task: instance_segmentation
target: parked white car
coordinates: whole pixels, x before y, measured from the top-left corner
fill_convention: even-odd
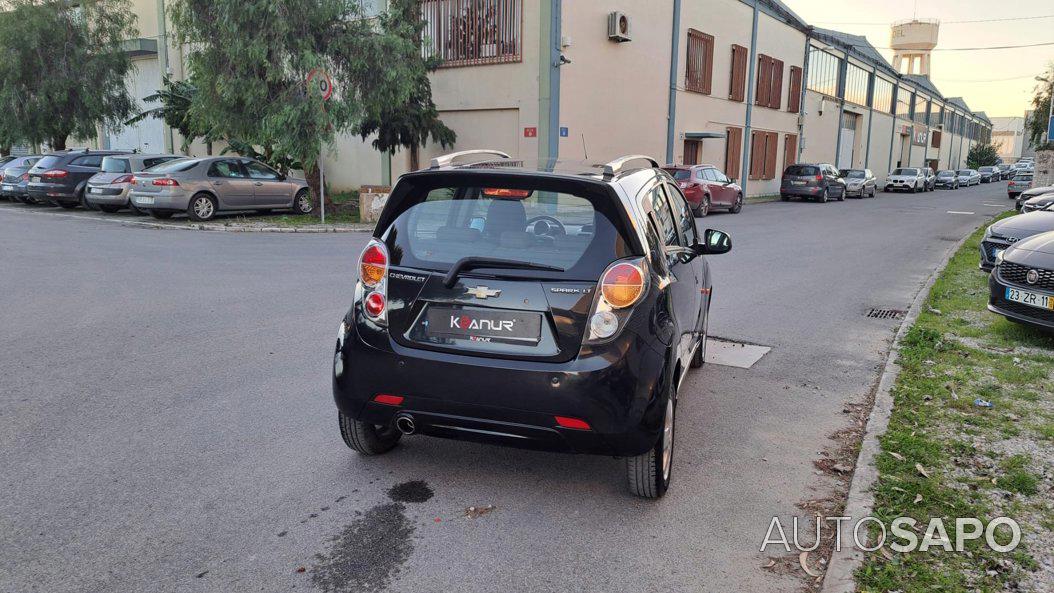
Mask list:
[[[927,190],[927,179],[925,169],[915,168],[897,168],[889,174],[883,187],[883,191],[887,192],[892,191],[899,191],[922,192]]]

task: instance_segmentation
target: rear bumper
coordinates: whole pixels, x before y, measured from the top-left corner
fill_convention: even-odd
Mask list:
[[[799,186],[788,185],[780,187],[780,195],[804,197],[814,197],[822,195],[824,187],[814,186]]]
[[[142,210],[162,210],[183,211],[187,210],[189,203],[189,197],[183,194],[147,193],[140,193],[132,191],[129,195],[129,201],[136,207]]]
[[[1047,310],[1011,301],[1005,300],[1006,285],[997,279],[997,274],[993,273],[989,278],[990,296],[988,310],[1012,320],[1027,324],[1047,330],[1054,331],[1054,311]],[[1030,288],[1026,290],[1036,290]]]
[[[16,184],[0,184],[0,196],[7,197],[23,197],[27,196],[26,186],[22,184]]]
[[[367,324],[349,331],[342,349],[335,350],[333,388],[336,405],[344,415],[381,426],[391,424],[397,414],[411,414],[420,434],[531,449],[620,456],[640,455],[654,445],[660,434],[668,374],[664,357],[631,332],[625,331],[616,341],[587,357],[579,357],[567,363],[546,363],[475,357],[406,348],[393,342],[385,333]],[[592,430],[576,430],[557,427],[554,416],[566,416],[587,421]],[[402,406],[385,405],[371,401],[378,393],[404,396]]]
[[[74,189],[63,185],[43,183],[34,183],[30,182],[27,186],[27,195],[38,200],[65,203],[79,203],[79,199]]]
[[[90,186],[86,189],[85,198],[86,201],[93,204],[123,206],[129,205],[129,188],[112,187],[104,186]],[[97,190],[102,193],[96,193],[92,190]]]

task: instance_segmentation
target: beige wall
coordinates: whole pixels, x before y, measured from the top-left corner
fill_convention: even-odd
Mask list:
[[[611,0],[606,2],[584,1],[563,3],[563,36],[572,42],[563,52],[573,62],[561,67],[561,126],[568,127],[568,137],[560,138],[560,157],[564,159],[586,159],[603,162],[628,154],[644,154],[663,161],[665,156],[669,87],[670,35],[672,20],[672,1],[666,0],[644,3],[633,0]],[[630,19],[632,42],[614,43],[607,36],[607,20],[609,12],[624,11]]]
[[[806,92],[803,147],[801,161],[813,163],[833,163],[836,156],[835,152],[839,130],[839,107],[836,100],[810,90]],[[821,103],[823,108],[821,113]]]

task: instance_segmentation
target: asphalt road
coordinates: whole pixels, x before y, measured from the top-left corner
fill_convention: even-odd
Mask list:
[[[752,370],[709,366],[688,376],[681,398],[672,490],[661,502],[637,500],[625,493],[623,464],[610,458],[553,455],[417,437],[385,456],[365,460],[346,449],[339,436],[328,382],[336,325],[351,299],[355,261],[367,234],[311,235],[219,233],[135,228],[6,203],[0,209],[0,592],[220,591],[619,591],[795,591],[801,581],[762,570],[768,556],[758,551],[772,516],[801,515],[795,503],[827,493],[832,485],[811,465],[831,433],[846,426],[845,403],[863,401],[876,378],[898,322],[866,318],[870,307],[906,308],[946,251],[988,217],[1011,205],[1002,183],[961,190],[822,204],[792,202],[747,206],[740,215],[713,214],[699,223],[731,232],[734,252],[714,258],[715,297],[711,333],[774,347]],[[492,511],[466,517],[466,508],[488,506]]]

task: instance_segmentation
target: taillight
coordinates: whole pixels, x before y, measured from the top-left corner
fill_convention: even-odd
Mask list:
[[[363,310],[368,318],[380,325],[384,326],[387,322],[386,299],[386,279],[388,270],[389,258],[387,249],[383,243],[374,239],[364,249],[359,259],[360,285]]]
[[[152,180],[152,185],[156,186],[169,187],[176,187],[180,185],[175,179],[167,178],[160,178]]]
[[[20,178],[21,181],[28,181],[30,176],[28,172],[24,173],[23,173]]]
[[[110,182],[115,184],[126,183],[134,183],[134,177],[131,175],[123,175]]]
[[[41,176],[45,178],[64,178],[68,176],[69,172],[65,170],[59,169],[54,169],[43,172]]]
[[[599,294],[594,305],[594,309],[590,318],[587,342],[601,342],[614,337],[628,319],[633,306],[640,301],[647,289],[648,275],[645,258],[638,258],[631,260],[624,260],[611,264],[604,272],[599,283]]]
[[[606,271],[602,279],[601,288],[603,296],[614,309],[621,309],[635,304],[643,292],[644,284],[643,272],[637,266],[627,263],[617,263]]]
[[[816,177],[816,181],[823,181],[823,175],[818,174]]]

